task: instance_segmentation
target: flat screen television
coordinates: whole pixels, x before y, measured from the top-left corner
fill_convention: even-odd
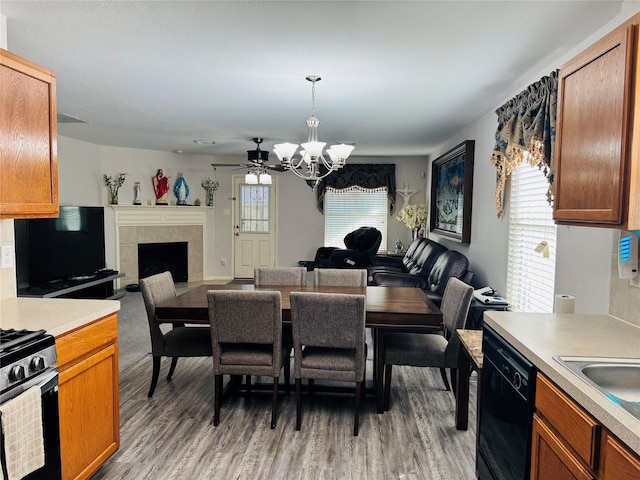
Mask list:
[[[104,208],[93,206],[59,206],[59,218],[14,220],[15,229],[17,278],[18,287],[43,285],[65,280],[80,280],[91,277],[96,272],[105,268]]]

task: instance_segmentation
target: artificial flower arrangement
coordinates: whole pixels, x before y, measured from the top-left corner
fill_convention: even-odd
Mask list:
[[[219,188],[219,183],[217,180],[213,180],[209,177],[202,181],[202,187],[206,190],[207,198],[206,202],[207,206],[214,206],[214,192]]]
[[[428,216],[428,210],[426,205],[408,205],[403,207],[396,218],[399,221],[403,222],[409,229],[416,229],[426,224]]]
[[[123,172],[117,174],[115,178],[107,175],[103,173],[104,184],[109,188],[111,197],[111,204],[118,205],[118,192],[121,186],[124,184],[127,173],[121,173]]]

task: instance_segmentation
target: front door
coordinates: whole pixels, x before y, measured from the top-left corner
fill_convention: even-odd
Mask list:
[[[272,175],[272,185],[251,185],[244,183],[244,176],[234,176],[234,191],[235,195],[234,216],[234,278],[253,278],[255,267],[274,267],[276,263],[276,239],[275,224],[277,179]]]

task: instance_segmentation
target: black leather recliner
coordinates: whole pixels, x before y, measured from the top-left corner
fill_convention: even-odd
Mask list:
[[[361,227],[346,235],[344,239],[344,243],[347,248],[341,249],[334,247],[321,247],[317,250],[313,268],[363,268],[368,266],[370,257],[376,254],[380,246],[382,239],[382,233],[377,229],[373,227]]]

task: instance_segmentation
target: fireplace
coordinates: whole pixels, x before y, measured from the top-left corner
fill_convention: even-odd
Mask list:
[[[171,273],[175,283],[184,282],[188,282],[188,242],[163,242],[159,243],[142,243],[138,244],[138,278],[141,279],[159,273],[166,271]]]

